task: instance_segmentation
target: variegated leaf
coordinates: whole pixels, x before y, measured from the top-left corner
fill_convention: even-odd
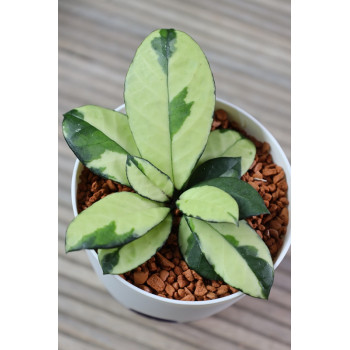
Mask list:
[[[139,155],[137,148],[129,127],[128,119],[124,114],[97,106],[88,105],[71,110],[64,115],[63,126],[63,134],[68,144],[79,160],[87,167],[97,175],[119,182],[125,185],[129,184],[126,177],[125,168],[126,158],[128,154]]]
[[[101,248],[111,248],[125,244],[143,235],[163,220],[169,212],[169,208],[165,207],[161,204],[144,198],[137,194],[128,192],[118,192],[109,195],[95,203],[80,213],[70,224],[66,233],[66,251]]]
[[[227,129],[218,129],[211,132],[208,138],[208,141],[204,151],[200,158],[198,162],[198,166],[210,159],[214,159],[217,158],[222,157],[226,150],[227,150],[232,146],[239,140],[242,138],[242,135],[236,131]]]
[[[256,152],[256,148],[253,142],[246,138],[242,137],[242,135],[236,131],[232,130],[225,129],[221,130],[216,130],[210,133],[206,147],[198,163],[198,166],[202,164],[208,160],[220,157],[241,157],[241,175],[243,175],[249,168],[253,162],[255,157]]]
[[[173,184],[168,176],[162,172],[154,166],[148,161],[141,158],[128,155],[126,165],[127,178],[132,188],[141,195],[145,197],[156,201],[165,202],[169,200],[173,194],[174,188]]]
[[[120,247],[111,249],[98,249],[98,256],[102,269],[105,274],[120,274],[131,270],[142,264],[149,259],[156,253],[158,249],[162,247],[171,232],[172,220],[171,214],[167,214],[169,215],[160,223],[141,237]]]
[[[207,186],[201,186],[192,188],[182,193],[176,203],[177,206],[185,215],[198,218],[206,221],[215,222],[237,223],[239,216],[239,210],[237,202],[228,194],[217,187]]]
[[[243,220],[240,221],[238,226],[232,224],[222,223],[211,223],[192,218],[188,218],[189,227],[197,236],[199,240],[199,245],[206,258],[217,274],[228,284],[252,296],[264,299],[268,298],[274,277],[274,269],[270,253],[265,243],[251,227]]]
[[[169,176],[177,189],[181,189],[188,178],[206,144],[210,130],[215,102],[215,87],[211,71],[206,57],[196,42],[185,33],[171,29],[162,29],[153,32],[145,39],[138,49],[126,77],[124,94],[126,110],[130,122],[130,126],[142,158],[146,159]]]

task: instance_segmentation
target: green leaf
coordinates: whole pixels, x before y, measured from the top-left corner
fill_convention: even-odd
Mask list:
[[[180,250],[187,264],[190,268],[194,270],[203,277],[212,280],[221,280],[220,276],[216,273],[205,257],[203,253],[200,248],[199,241],[198,237],[196,233],[192,232],[188,225],[186,216],[183,216],[180,223],[179,230],[179,235],[178,237]]]
[[[127,154],[139,155],[138,151],[129,127],[128,120],[125,115],[115,111],[96,106],[89,105],[74,109],[64,114],[63,127],[63,134],[69,146],[80,161],[93,172],[98,175],[121,183],[125,185],[129,185],[125,171],[125,165]]]
[[[200,219],[212,222],[220,222],[237,223],[238,221],[239,211],[237,203],[230,195],[218,188],[211,186],[201,186],[192,188],[184,192],[179,198],[176,203],[177,207],[187,216],[196,217]]]
[[[206,147],[198,163],[198,166],[210,159],[214,159],[220,157],[241,157],[241,175],[243,175],[249,168],[253,162],[255,157],[256,152],[256,148],[253,142],[246,138],[243,138],[241,134],[233,130],[224,129],[222,130],[216,130],[210,133]]]
[[[131,186],[133,187],[136,192],[145,197],[153,200],[161,202],[165,202],[169,200],[173,194],[174,188],[173,184],[168,176],[162,172],[154,166],[148,161],[141,158],[128,155],[127,159],[126,166],[127,177]]]
[[[204,151],[199,160],[197,165],[200,165],[207,161],[207,160],[222,157],[224,153],[238,141],[242,138],[242,135],[236,131],[227,129],[219,129],[213,131],[209,134],[208,141]]]
[[[189,188],[199,183],[213,178],[224,177],[228,177],[241,178],[241,158],[239,157],[235,158],[231,157],[219,157],[221,158],[211,159],[207,161],[195,169],[189,180],[187,187]]]
[[[171,29],[162,29],[153,32],[142,42],[135,55],[126,77],[124,95],[126,109],[131,129],[142,158],[146,159],[163,172],[168,175],[177,189],[181,189],[191,173],[206,144],[211,127],[215,101],[215,87],[211,71],[206,57],[196,42],[185,33]]]
[[[120,274],[131,270],[142,264],[149,259],[163,246],[171,231],[172,223],[172,217],[170,213],[161,223],[160,223],[148,232],[139,238],[118,248],[108,249],[99,249],[98,254],[99,260],[104,274]]]
[[[261,196],[252,186],[245,182],[241,180],[234,178],[222,178],[211,179],[196,185],[199,187],[202,186],[213,186],[218,188],[226,192],[234,198],[238,204],[239,210],[239,219],[250,217],[255,215],[266,214],[270,213],[265,204]]]
[[[191,218],[188,218],[189,226],[192,232],[196,233],[199,240],[200,247],[206,258],[217,274],[221,276],[226,283],[242,291],[246,294],[256,297],[264,299],[268,298],[273,281],[274,273],[273,265],[270,253],[265,243],[249,225],[243,220],[240,221],[238,226],[232,224],[222,223],[217,224]]]
[[[66,233],[66,252],[83,249],[110,248],[125,244],[143,235],[163,220],[169,212],[169,208],[164,207],[159,203],[146,199],[134,193],[126,192],[117,192],[109,195],[95,203],[80,213],[70,224]]]

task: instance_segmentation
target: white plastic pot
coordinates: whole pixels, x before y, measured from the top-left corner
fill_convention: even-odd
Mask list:
[[[100,266],[96,252],[93,250],[86,250],[89,259],[95,271],[102,282],[113,297],[124,306],[140,314],[165,321],[176,322],[188,322],[198,320],[215,314],[225,309],[245,296],[242,292],[238,292],[229,296],[208,301],[181,301],[160,297],[144,291],[136,287],[117,275],[104,275]],[[288,185],[288,199],[291,200],[290,183],[291,185],[291,174],[290,165],[287,158],[282,149],[276,140],[264,126],[249,114],[240,108],[220,99],[216,99],[216,109],[224,109],[228,114],[230,120],[236,122],[250,135],[261,141],[265,141],[270,144],[273,161],[284,169]],[[76,198],[79,176],[83,168],[82,164],[77,160],[73,171],[71,191],[73,211],[75,216],[77,216],[77,203]],[[273,267],[276,269],[286,255],[291,243],[290,222],[284,241]],[[122,105],[115,110],[124,112],[124,105]]]

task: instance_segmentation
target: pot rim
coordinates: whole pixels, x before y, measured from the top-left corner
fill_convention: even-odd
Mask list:
[[[161,302],[185,306],[188,305],[198,306],[217,304],[238,298],[247,295],[240,291],[237,292],[228,296],[216,299],[203,301],[184,301],[166,298],[147,292],[128,282],[118,275],[106,275],[115,278],[126,286],[143,295]],[[246,111],[236,105],[216,97],[216,101],[228,106],[237,111],[249,119],[267,134],[274,142],[274,147],[282,157],[285,163],[284,170],[286,174],[291,174],[291,169],[290,164],[283,150],[276,139],[274,137],[262,124]],[[77,174],[80,163],[79,159],[76,159],[73,171],[71,185],[71,195],[73,211],[75,217],[78,215],[76,197]],[[276,270],[288,251],[291,244],[291,235],[287,233],[290,232],[290,223],[289,223],[284,242],[278,258],[274,264],[274,270]],[[98,254],[92,249],[85,251],[97,260],[98,260]],[[115,111],[122,111],[125,107],[125,103],[115,109]],[[288,209],[290,213],[290,203]]]

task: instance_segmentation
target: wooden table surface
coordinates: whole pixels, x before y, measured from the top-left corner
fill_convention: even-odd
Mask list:
[[[159,28],[175,28],[187,32],[198,42],[210,62],[216,84],[217,96],[238,105],[253,115],[269,129],[279,142],[286,154],[290,159],[290,1],[286,0],[177,0],[127,0],[59,0],[59,104],[58,108],[59,192],[58,255],[59,265],[59,350],[131,349],[234,349],[279,350],[290,349],[290,252],[276,271],[275,282],[268,302],[246,297],[234,305],[212,317],[188,324],[168,324],[144,318],[126,309],[114,300],[104,288],[93,271],[84,252],[64,253],[65,228],[73,217],[70,196],[70,180],[75,157],[63,140],[61,129],[62,113],[85,104],[96,104],[112,109],[123,103],[123,84],[128,67],[139,44],[152,31]]]

